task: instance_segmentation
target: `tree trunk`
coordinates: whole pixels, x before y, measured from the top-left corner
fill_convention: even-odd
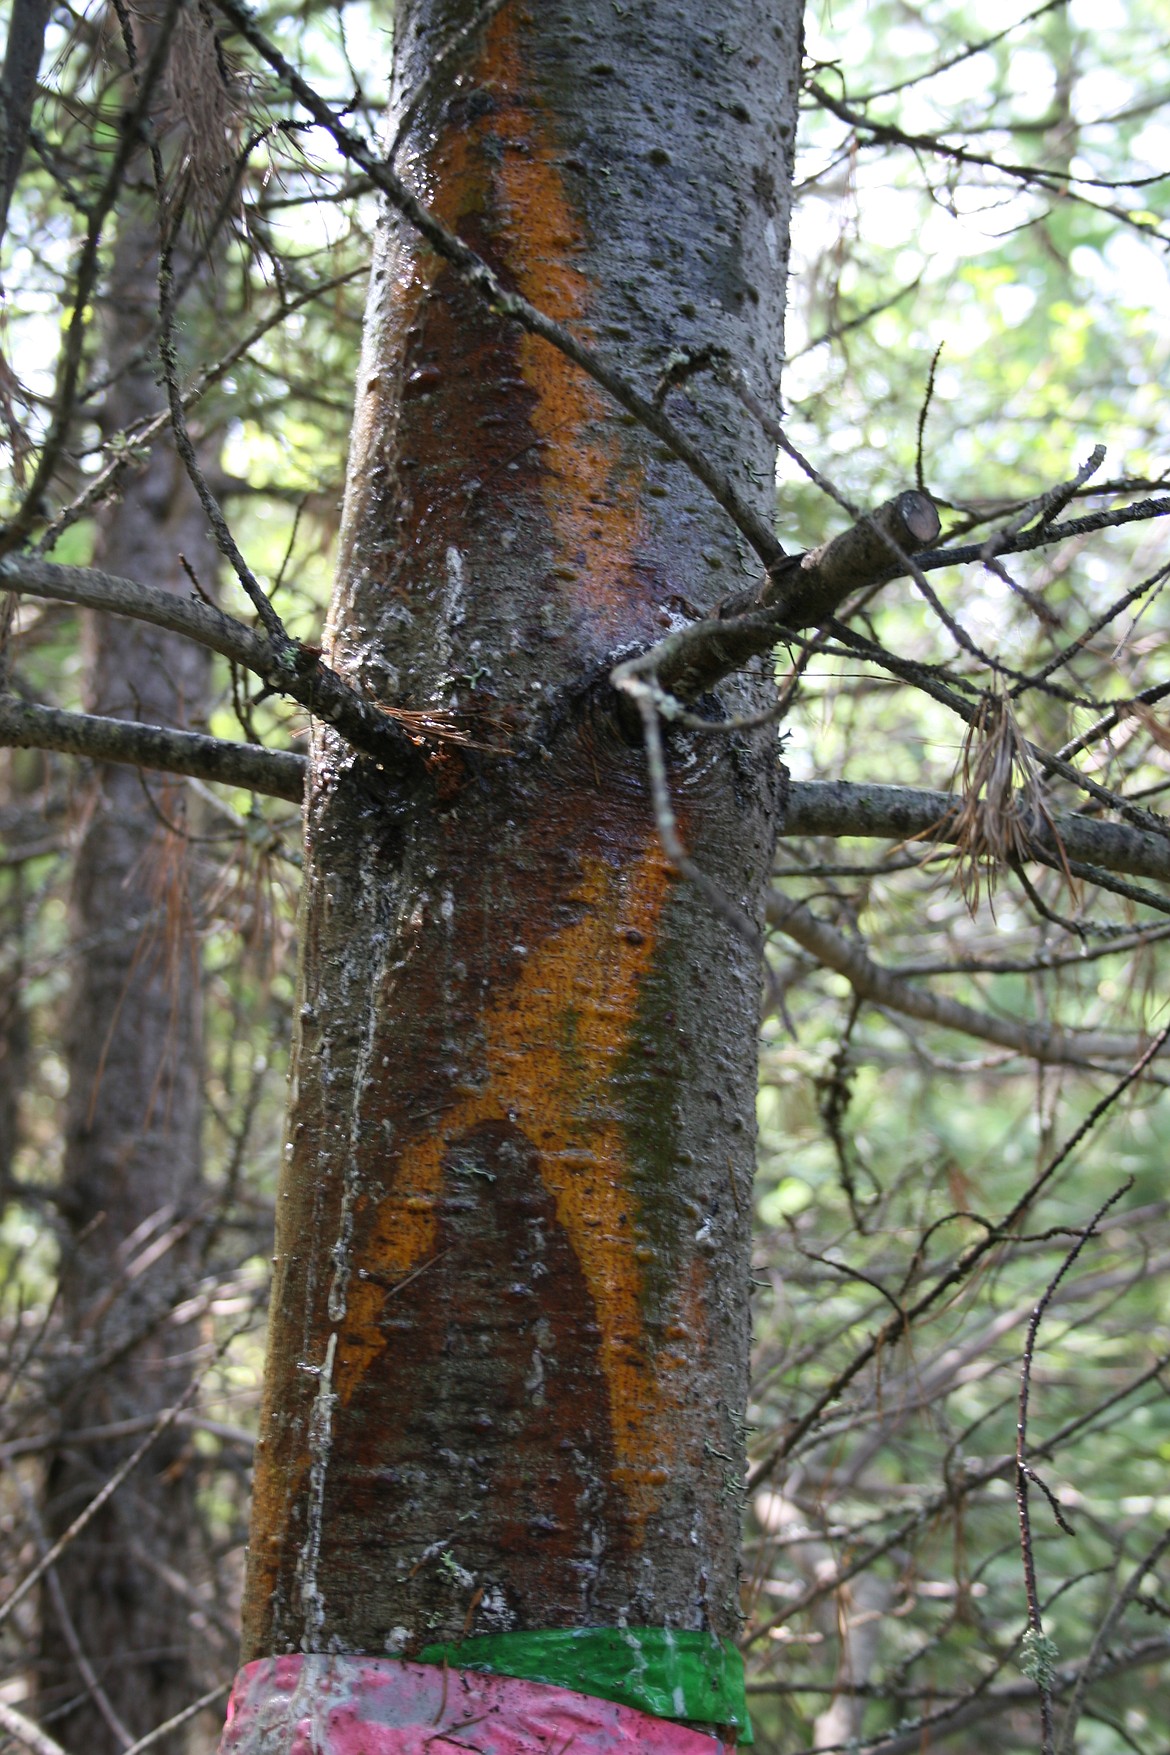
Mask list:
[[[191,1332],[167,1321],[191,1264],[189,1233],[200,1199],[201,1042],[199,953],[192,915],[191,852],[183,837],[184,787],[122,767],[97,765],[87,795],[70,907],[75,966],[67,1037],[69,1078],[61,1207],[63,1220],[62,1309],[71,1346],[60,1393],[66,1433],[151,1418],[178,1399],[190,1380]],[[188,1578],[192,1567],[195,1476],[183,1461],[183,1437],[172,1429],[59,1562],[44,1604],[45,1699],[77,1703],[53,1728],[71,1748],[99,1755],[125,1747],[118,1727],[141,1736],[191,1700],[189,1608],[164,1578],[164,1568]],[[183,553],[209,588],[217,561],[201,510],[175,453],[158,446],[99,528],[98,565],[186,594],[191,588],[177,557]],[[168,726],[198,722],[206,709],[207,655],[192,644],[139,623],[96,617],[90,627],[89,704],[92,711]],[[102,418],[115,431],[158,410],[153,353],[157,227],[142,201],[118,231],[108,302],[107,363],[111,378]],[[48,1471],[46,1522],[51,1536],[63,1530],[142,1436],[140,1426],[128,1438],[67,1439]],[[93,1675],[79,1670],[78,1646]]]
[[[519,332],[391,216],[381,225],[359,386],[329,658],[380,702],[455,723],[470,742],[436,747],[422,783],[406,788],[326,735],[317,740],[308,809],[299,1006],[244,1623],[244,1659],[291,1652],[401,1654],[487,1632],[625,1626],[736,1634],[758,1003],[758,949],[667,865],[656,832],[641,742],[624,727],[607,680],[612,665],[726,595],[743,576],[734,532],[702,487],[551,345]],[[440,215],[514,287],[650,388],[681,348],[726,348],[763,402],[776,407],[800,36],[797,4],[742,0],[713,10],[697,0],[502,8],[455,56],[439,57],[477,8],[467,0],[416,0],[397,11],[394,116],[409,119],[400,162]],[[740,910],[757,919],[772,847],[776,760],[773,730],[675,734],[667,752],[674,807],[690,853]],[[771,516],[773,448],[724,390],[705,378],[672,397],[671,412],[759,513]],[[711,722],[769,699],[768,666],[702,703]]]

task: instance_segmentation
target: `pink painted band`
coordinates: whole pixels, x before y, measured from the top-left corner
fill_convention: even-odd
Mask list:
[[[460,1669],[414,1664],[391,1658],[296,1654],[256,1660],[239,1670],[231,1693],[219,1755],[449,1755],[453,1747],[477,1755],[569,1755],[635,1755],[734,1755],[734,1747],[698,1730],[602,1699],[545,1684]]]

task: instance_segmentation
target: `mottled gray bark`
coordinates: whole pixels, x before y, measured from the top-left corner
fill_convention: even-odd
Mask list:
[[[656,837],[641,747],[626,737],[607,676],[617,660],[718,601],[744,576],[736,534],[705,488],[557,351],[490,310],[458,272],[387,218],[373,269],[329,657],[382,704],[456,712],[477,747],[442,750],[406,792],[326,735],[318,741],[308,811],[300,1009],[245,1614],[245,1656],[289,1650],[415,1652],[430,1639],[494,1630],[622,1623],[736,1632],[758,984],[756,949],[668,869]],[[797,5],[659,0],[643,7],[579,0],[570,7],[502,8],[416,106],[399,164],[445,220],[516,290],[652,386],[676,350],[712,342],[731,351],[763,402],[776,406],[800,30]],[[774,731],[673,740],[668,774],[683,834],[696,860],[747,915],[758,919],[776,815]],[[708,380],[676,395],[671,412],[760,517],[770,517],[773,448],[728,390]],[[400,115],[474,5],[426,1],[399,8],[395,92]],[[705,707],[714,715],[762,702],[770,687],[761,663]]]
[[[193,1333],[166,1321],[191,1265],[191,1227],[200,1206],[201,1037],[199,947],[194,928],[192,854],[184,836],[184,785],[99,763],[86,782],[70,912],[74,973],[66,1035],[69,1081],[62,1187],[62,1310],[72,1349],[59,1392],[64,1431],[149,1416],[176,1400],[190,1380]],[[177,1430],[165,1437],[55,1568],[61,1589],[42,1598],[45,1705],[76,1702],[53,1726],[70,1749],[104,1755],[125,1746],[118,1727],[138,1737],[186,1704],[192,1695],[189,1607],[149,1562],[150,1557],[186,1577],[192,1569],[195,1477]],[[96,616],[87,625],[87,705],[96,713],[161,725],[197,725],[205,709],[209,662],[202,648],[146,624]],[[178,558],[182,552],[209,586],[217,563],[198,505],[174,452],[160,444],[117,504],[100,515],[97,564],[185,595],[191,590]],[[156,232],[152,213],[132,204],[117,239],[103,317],[112,382],[101,413],[114,430],[158,409],[160,394],[149,350],[155,315]],[[64,1442],[47,1470],[46,1525],[56,1536],[111,1474],[135,1440]],[[93,1671],[88,1681],[78,1667],[77,1645]]]

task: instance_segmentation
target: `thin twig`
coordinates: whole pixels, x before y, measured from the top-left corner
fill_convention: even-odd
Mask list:
[[[745,1490],[750,1494],[769,1477],[857,1376],[921,1317],[968,1277],[975,1266],[992,1250],[1009,1237],[1061,1167],[1127,1090],[1139,1079],[1170,1038],[1170,1022],[1152,1040],[1128,1071],[1107,1091],[1029,1185],[1002,1220],[982,1238],[968,1246],[950,1266],[943,1270],[916,1302],[906,1308],[906,1325],[890,1322],[873,1334],[817,1397],[811,1407],[792,1424],[782,1441],[750,1471]]]
[[[140,145],[154,89],[163,73],[169,52],[170,40],[182,8],[182,0],[169,0],[155,25],[153,45],[133,102],[122,115],[117,144],[104,184],[90,208],[85,240],[82,244],[74,284],[73,307],[66,332],[55,391],[52,420],[41,449],[33,479],[12,521],[0,534],[0,556],[21,545],[37,518],[74,414],[77,383],[92,310],[104,225],[119,194],[131,158]]]
[[[916,483],[919,492],[926,493],[924,470],[924,444],[926,423],[934,392],[937,367],[945,344],[940,342],[932,356],[925,390],[918,417],[916,448]]]
[[[228,561],[267,632],[277,661],[290,659],[294,649],[290,636],[238,547],[201,466],[187,426],[179,384],[179,370],[175,334],[174,249],[183,218],[183,203],[168,201],[165,171],[159,146],[152,132],[147,140],[159,217],[158,296],[159,328],[159,354],[176,449],[199,500],[219,550]],[[127,17],[119,10],[127,56],[133,70],[135,59],[133,29]]]
[[[109,436],[104,449],[114,454],[92,481],[47,525],[36,543],[35,553],[49,553],[66,529],[88,514],[99,502],[116,492],[125,474],[134,467],[135,456],[171,423],[169,407],[148,420]],[[224,355],[198,373],[182,393],[182,407],[187,412],[273,329],[306,305],[366,273],[364,266],[331,276],[291,298],[280,301],[275,310],[257,321]],[[86,385],[85,397],[93,395],[98,386]]]
[[[122,1755],[140,1755],[228,1693],[232,1682],[224,1682],[211,1689],[167,1720],[133,1743],[124,1751]]]
[[[672,866],[697,887],[720,917],[756,952],[763,951],[759,930],[738,905],[691,858],[681,839],[670,797],[660,720],[663,701],[662,693],[653,682],[644,681],[639,672],[640,660],[636,659],[614,670],[614,683],[634,700],[641,715],[655,823],[663,849]]]
[[[1088,1031],[1080,1032],[1046,1024],[1036,1024],[981,1011],[958,1000],[918,988],[913,983],[870,959],[863,945],[850,940],[803,905],[774,891],[767,900],[766,921],[807,950],[822,966],[846,977],[858,998],[884,1010],[890,1010],[1003,1047],[1044,1064],[1090,1066],[1100,1061],[1129,1061],[1138,1050],[1133,1038]]]
[[[46,1575],[47,1589],[58,1624],[89,1699],[121,1750],[125,1751],[134,1741],[133,1736],[121,1720],[101,1683],[83,1646],[64,1594],[56,1566],[51,1566]],[[49,1544],[31,1490],[16,1476],[17,1486],[38,1547],[44,1552]]]
[[[1106,454],[1106,447],[1099,443],[1070,480],[1055,487],[1029,502],[1003,526],[991,533],[983,545],[980,558],[985,566],[989,566],[1005,550],[1003,545],[1035,519],[1040,527],[1047,525],[1066,507],[1077,492],[1100,469]]]
[[[201,1386],[202,1377],[196,1377],[176,1404],[162,1411],[144,1439],[114,1472],[95,1496],[0,1605],[0,1627],[4,1623],[49,1569],[108,1502],[161,1436],[170,1428],[187,1405],[195,1398]]]
[[[1087,1687],[1097,1672],[1101,1657],[1110,1642],[1123,1613],[1135,1596],[1143,1579],[1153,1568],[1170,1547],[1170,1529],[1167,1529],[1135,1567],[1130,1577],[1115,1598],[1099,1624],[1089,1651],[1080,1669],[1062,1726],[1058,1755],[1074,1755],[1074,1738]]]
[[[1166,235],[1158,226],[1113,203],[1091,200],[1073,188],[1137,189],[1165,181],[1165,171],[1125,180],[1070,176],[1069,170],[1001,161],[931,135],[911,133],[895,125],[876,122],[844,102],[833,98],[823,86],[814,81],[809,88],[818,103],[876,144],[894,144],[937,155],[956,163],[994,171],[1024,186],[1043,189],[1047,194],[1076,201],[1096,212],[1107,214],[1143,233],[1165,241]]]
[[[1027,1607],[1028,1630],[1035,1681],[1040,1695],[1042,1755],[1053,1755],[1052,1680],[1056,1653],[1045,1635],[1038,1590],[1029,1503],[1029,1483],[1042,1484],[1027,1461],[1027,1426],[1033,1361],[1039,1326],[1062,1280],[1068,1274],[1105,1215],[1134,1184],[1131,1176],[1103,1202],[1044,1290],[1029,1322],[1022,1361],[1018,1404],[1015,1475],[1017,1508]]]

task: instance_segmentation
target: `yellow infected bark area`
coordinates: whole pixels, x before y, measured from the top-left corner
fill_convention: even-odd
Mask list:
[[[520,339],[520,371],[538,398],[531,422],[541,440],[545,472],[544,498],[563,565],[598,605],[608,604],[640,535],[641,472],[622,471],[615,412],[592,382],[559,351],[527,332]],[[504,147],[499,179],[505,206],[511,265],[519,290],[532,304],[592,343],[587,320],[590,287],[587,278],[571,264],[571,253],[582,246],[582,226],[568,197],[557,149],[546,128],[537,128],[538,112],[525,89],[524,69],[515,15],[506,7],[489,26],[482,77],[492,83],[498,104],[491,125]],[[518,133],[528,136],[530,151],[507,151],[508,140]],[[599,546],[610,564],[599,568]]]
[[[490,232],[491,256],[509,283],[536,307],[592,346],[596,339],[590,328],[591,283],[572,258],[585,244],[583,225],[566,186],[559,146],[535,96],[525,67],[520,26],[508,7],[491,19],[470,78],[492,97],[492,109],[468,128],[448,129],[420,167],[436,215],[458,235],[480,220]],[[561,352],[540,338],[524,331],[515,337],[521,378],[536,400],[526,416],[541,463],[541,497],[552,542],[553,574],[545,588],[605,626],[611,637],[628,637],[632,560],[643,533],[644,468],[623,447],[615,409],[593,382]],[[379,358],[362,364],[352,449],[356,479],[377,455],[396,408],[397,376],[384,365],[399,356],[406,333],[452,271],[432,251],[418,249],[394,286]]]
[[[587,594],[597,608],[608,606],[639,536],[641,473],[623,469],[613,408],[593,382],[548,342],[526,332],[519,339],[520,371],[537,398],[530,422],[541,444],[544,501],[567,583]],[[571,258],[584,244],[582,222],[567,192],[558,146],[533,94],[524,61],[520,29],[513,8],[503,8],[488,25],[476,77],[495,102],[483,126],[500,145],[491,195],[498,210],[499,236],[515,288],[537,308],[591,344],[595,340],[588,326],[591,284]],[[482,180],[491,160],[481,153],[473,166],[462,136],[445,149],[452,155],[438,186],[451,192],[453,225],[483,198]]]
[[[540,1175],[587,1284],[600,1331],[599,1356],[608,1392],[617,1484],[624,1490],[636,1528],[654,1512],[679,1431],[680,1399],[645,1333],[639,1212],[630,1187],[625,1137],[613,1111],[613,1075],[631,1040],[641,982],[650,966],[658,918],[672,878],[656,842],[620,872],[601,858],[588,862],[574,898],[582,913],[574,924],[545,940],[527,961],[519,978],[477,1020],[486,1044],[487,1083],[446,1110],[441,1131],[408,1145],[395,1163],[392,1192],[356,1216],[366,1260],[352,1262],[333,1388],[345,1405],[388,1342],[380,1323],[397,1287],[432,1259],[438,1246],[437,1205],[441,1199],[447,1143],[486,1121],[506,1119],[518,1126],[537,1150]]]

